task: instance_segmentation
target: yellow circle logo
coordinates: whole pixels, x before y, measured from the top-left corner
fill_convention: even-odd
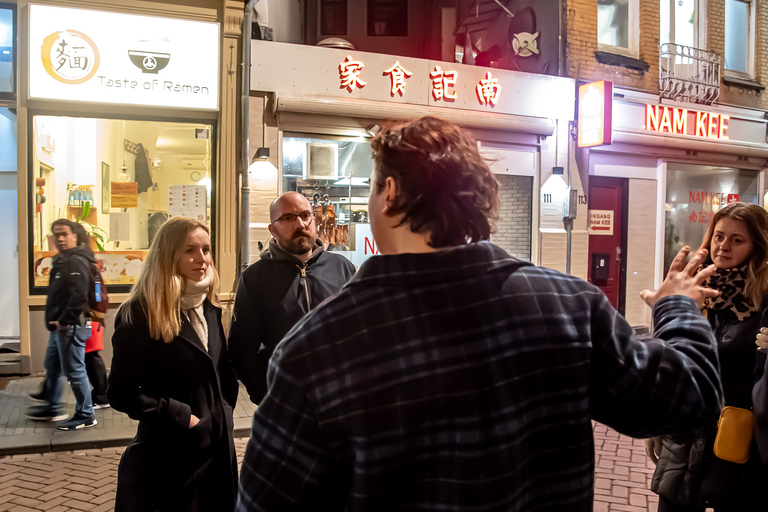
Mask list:
[[[98,69],[100,60],[98,49],[92,39],[82,32],[71,30],[65,30],[52,33],[45,38],[41,47],[41,56],[43,65],[47,73],[56,80],[66,84],[79,84],[85,82],[94,76]]]

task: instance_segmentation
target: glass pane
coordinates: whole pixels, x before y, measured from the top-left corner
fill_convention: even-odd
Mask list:
[[[691,47],[695,47],[694,36],[694,10],[696,0],[674,0],[674,10],[675,36],[674,41],[675,43]]]
[[[321,26],[320,31],[322,35],[347,35],[347,0],[322,0],[320,16],[321,18]]]
[[[0,8],[0,93],[15,92],[13,55],[14,35],[14,11],[6,8]]]
[[[211,177],[212,126],[205,124],[42,116],[34,116],[33,121],[33,166],[32,179],[35,201],[32,217],[34,286],[47,286],[48,274],[55,248],[49,241],[51,223],[59,217],[81,222],[91,236],[91,247],[104,265],[103,275],[109,285],[129,285],[135,282],[156,232],[167,218],[175,216],[195,217],[211,226]]]
[[[672,5],[674,5],[676,0],[660,0],[660,44],[673,42],[671,32],[671,13],[670,9]]]
[[[19,196],[17,192],[17,115],[8,108],[0,108],[0,217],[3,221],[0,225],[0,237],[4,242],[0,247],[0,269],[4,269],[3,278],[3,285],[0,289],[0,337],[19,337],[19,322],[18,253],[16,241],[18,237],[18,218],[17,201]]]
[[[407,0],[368,0],[367,9],[367,32],[368,36],[399,36],[403,37],[407,36],[408,14],[408,4]]]
[[[725,11],[725,69],[747,73],[747,53],[749,49],[748,39],[749,35],[749,26],[748,21],[750,5],[736,0],[726,0]]]
[[[667,188],[665,226],[665,273],[681,246],[687,245],[696,250],[701,244],[713,214],[730,202],[737,201],[749,203],[757,203],[757,185],[758,171],[743,170],[728,168],[679,164],[670,163],[667,174]]]
[[[368,215],[369,178],[374,166],[369,141],[364,138],[323,138],[299,134],[291,135],[285,134],[283,140],[283,192],[294,191],[302,193],[313,206],[319,237],[331,251],[336,251],[348,258],[356,266],[360,265],[377,251],[371,232]]]
[[[629,19],[628,0],[598,0],[598,43],[605,44],[624,48],[628,48]]]

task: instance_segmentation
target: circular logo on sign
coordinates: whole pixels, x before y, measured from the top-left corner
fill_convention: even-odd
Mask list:
[[[157,62],[155,58],[151,56],[148,56],[143,59],[143,65],[145,69],[150,70],[154,70],[157,66]]]
[[[43,66],[49,75],[60,82],[68,84],[78,84],[83,83],[93,77],[98,69],[100,59],[98,49],[92,39],[85,34],[75,30],[65,30],[52,33],[45,38],[41,47],[41,55]]]

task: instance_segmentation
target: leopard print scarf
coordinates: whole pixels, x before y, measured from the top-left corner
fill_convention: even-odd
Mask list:
[[[718,296],[714,298],[706,298],[703,304],[702,312],[706,313],[706,310],[729,310],[734,313],[738,321],[742,321],[750,316],[758,310],[745,295],[747,272],[747,266],[738,268],[724,269],[719,269],[703,283],[703,286],[718,290],[720,292]]]

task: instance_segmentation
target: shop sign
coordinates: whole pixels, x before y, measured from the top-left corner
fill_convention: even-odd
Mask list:
[[[542,118],[572,120],[575,100],[573,80],[568,78],[412,58],[325,48],[259,41],[254,41],[252,45],[251,90],[275,92],[279,95],[308,98],[317,96],[381,101],[528,116]]]
[[[675,107],[646,104],[645,109],[645,129],[648,131],[710,138],[724,140],[729,140],[728,132],[730,116],[723,114],[704,112]]]
[[[612,140],[612,121],[613,87],[612,81],[599,81],[579,86],[578,97],[577,147],[592,147],[611,144]]]
[[[614,222],[612,210],[589,210],[589,216],[588,233],[591,235],[613,235]]]
[[[720,209],[720,207],[734,203],[739,201],[739,194],[735,194],[719,192],[710,192],[689,190],[689,204],[701,204],[702,208],[697,209],[693,208],[688,218],[689,223],[698,223],[709,224],[716,211]]]
[[[138,182],[110,182],[110,206],[113,208],[130,208],[138,206]]]
[[[29,98],[212,110],[218,109],[219,51],[219,24],[212,23],[39,5],[30,5],[29,56]]]

